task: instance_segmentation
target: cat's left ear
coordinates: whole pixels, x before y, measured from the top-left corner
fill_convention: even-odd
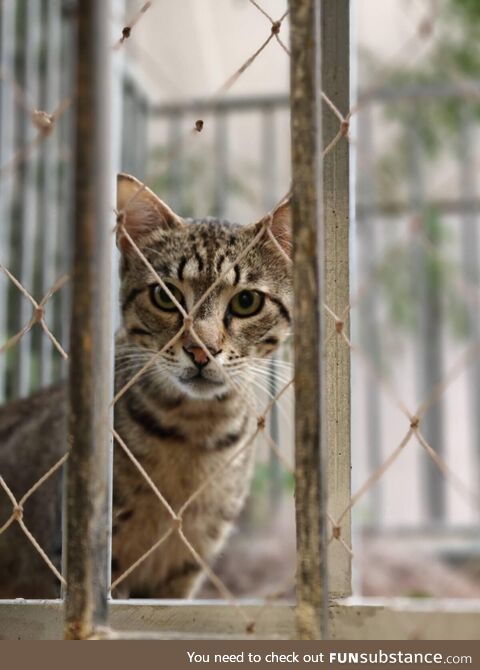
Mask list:
[[[125,174],[119,174],[117,178],[117,209],[122,225],[118,226],[117,239],[117,244],[121,251],[125,252],[131,249],[131,244],[123,232],[126,231],[137,245],[141,242],[141,238],[150,234],[157,228],[170,229],[183,225],[181,218],[174,213],[157,195],[133,176]]]
[[[292,219],[291,202],[289,198],[280,204],[273,212],[270,230],[275,239],[288,256],[292,256]]]

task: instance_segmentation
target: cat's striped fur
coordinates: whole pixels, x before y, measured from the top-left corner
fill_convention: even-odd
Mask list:
[[[119,177],[118,208],[125,211],[124,226],[138,247],[188,312],[230,265],[234,265],[193,315],[193,327],[218,365],[208,359],[189,330],[163,352],[154,366],[122,395],[115,406],[115,428],[175,512],[237,450],[248,444],[238,457],[195,498],[183,514],[183,532],[198,553],[209,563],[217,554],[242,507],[249,488],[253,462],[253,444],[249,443],[256,427],[252,387],[249,383],[250,361],[268,356],[285,338],[289,330],[292,292],[289,262],[266,235],[237,262],[239,256],[259,231],[260,224],[241,226],[213,219],[183,220],[133,178],[125,175]],[[116,391],[120,390],[154,353],[163,348],[182,327],[183,317],[164,293],[158,297],[157,281],[120,230],[122,327],[116,338]],[[65,450],[64,418],[66,405],[62,388],[54,388],[0,409],[0,473],[19,498]],[[171,521],[167,511],[118,445],[114,457],[113,580],[163,536]],[[176,531],[120,584],[115,595],[165,598],[185,597],[194,593],[202,571]],[[56,595],[55,580],[25,539],[15,523],[0,535],[0,597],[46,597]],[[59,500],[60,476],[54,476],[36,492],[24,511],[24,521],[57,564],[60,554]],[[289,204],[282,204],[273,215],[271,230],[287,253],[291,244]],[[0,528],[11,512],[9,501],[0,490]],[[245,304],[257,299],[258,312],[245,316]]]

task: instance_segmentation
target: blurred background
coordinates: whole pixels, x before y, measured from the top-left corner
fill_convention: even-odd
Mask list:
[[[480,597],[480,547],[478,491],[480,476],[480,363],[478,359],[480,278],[479,262],[478,125],[480,114],[480,4],[475,0],[352,0],[351,125],[351,336],[355,351],[352,358],[352,489],[355,493],[398,447],[410,425],[404,409],[413,415],[435,389],[435,400],[422,421],[422,435],[441,460],[441,469],[413,438],[399,453],[399,457],[353,507],[353,553],[354,593],[361,595]],[[112,0],[114,75],[111,88],[114,165],[144,181],[182,216],[218,216],[245,223],[261,218],[289,189],[289,58],[281,44],[273,38],[238,78],[230,78],[268,38],[272,23],[248,0],[156,0],[142,16],[143,1]],[[75,7],[74,0],[3,0],[0,5],[0,229],[1,261],[38,300],[68,267],[71,254],[72,107],[63,111],[51,136],[36,147],[32,110],[54,111],[61,102],[73,97],[72,59]],[[260,443],[252,494],[239,527],[215,569],[235,594],[252,597],[292,591],[296,557],[293,500],[293,394],[290,388],[269,414],[269,432],[278,449]],[[34,329],[0,357],[0,401],[24,395],[65,375],[62,361],[40,329]],[[0,333],[2,342],[19,331],[31,316],[31,306],[6,277],[0,276]],[[272,364],[270,374],[259,383],[259,409],[290,379],[291,350],[287,347]],[[48,303],[45,317],[64,346],[68,345],[69,284]],[[287,9],[285,0],[262,0],[261,7],[276,21]],[[130,37],[118,44],[123,25],[133,23]],[[278,36],[288,46],[288,15]],[[27,146],[28,160],[11,160]],[[206,586],[202,596],[216,595]]]

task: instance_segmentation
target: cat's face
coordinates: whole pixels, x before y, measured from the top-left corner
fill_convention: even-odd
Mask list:
[[[120,175],[118,187],[118,210],[124,212],[123,224],[126,231],[168,287],[170,296],[162,287],[119,228],[119,246],[122,253],[121,280],[121,303],[128,348],[140,361],[161,350],[182,328],[184,317],[172,297],[176,299],[185,312],[192,315],[192,330],[187,329],[163,351],[149,375],[166,390],[196,398],[222,397],[233,386],[241,387],[243,374],[276,349],[288,335],[291,318],[292,284],[289,261],[268,236],[264,235],[245,251],[261,230],[262,223],[245,226],[214,220],[182,220],[148,189],[140,191],[141,185],[133,178]],[[291,246],[290,207],[286,204],[279,207],[274,214],[271,229],[279,244],[288,252]],[[197,342],[196,335],[210,351],[211,359]]]

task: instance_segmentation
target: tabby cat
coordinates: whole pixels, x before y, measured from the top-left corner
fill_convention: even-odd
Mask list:
[[[260,231],[263,222],[242,226],[215,219],[182,219],[132,176],[118,176],[118,209],[124,212],[124,229],[165,282],[169,291],[163,289],[120,228],[117,241],[121,254],[121,300],[122,326],[116,337],[115,382],[117,392],[157,352],[173,338],[184,322],[177,303],[188,312],[216,280],[220,279],[194,313],[192,327],[211,353],[209,357],[188,328],[120,398],[115,407],[115,428],[176,513],[194,491],[234,453],[249,441],[256,428],[251,375],[287,336],[291,320],[292,284],[288,258],[291,245],[291,222],[289,202],[282,203],[273,213],[270,230],[277,243],[265,234],[241,256]],[[0,408],[0,474],[19,499],[66,450],[66,401],[64,385],[58,385]],[[155,544],[171,524],[171,518],[142,475],[117,444],[114,457],[114,479],[112,571],[114,580]],[[237,458],[195,498],[184,514],[183,533],[204,561],[211,562],[218,553],[241,510],[247,494],[253,466],[253,444],[249,444]],[[113,595],[120,597],[182,598],[193,595],[201,580],[202,569],[175,531],[119,584]],[[0,534],[0,598],[58,596],[58,582],[15,522]],[[59,566],[61,547],[61,475],[59,471],[40,486],[24,506],[23,521],[55,564]],[[0,488],[0,528],[9,519],[13,506]]]

